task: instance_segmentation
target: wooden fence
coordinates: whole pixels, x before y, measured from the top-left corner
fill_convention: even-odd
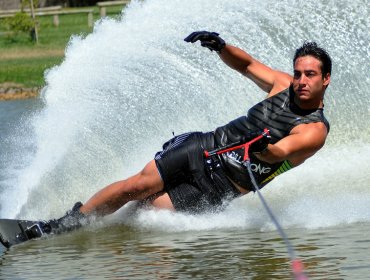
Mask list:
[[[40,8],[35,9],[34,14],[36,16],[53,16],[53,23],[56,27],[60,25],[60,20],[59,15],[75,14],[87,14],[87,23],[89,27],[93,27],[93,9],[74,9],[68,10],[62,9],[62,6],[54,6],[50,7]],[[125,5],[131,2],[128,0],[120,0],[118,1],[112,1],[98,2],[97,5],[99,8],[100,16],[102,17],[106,16],[106,7],[113,6]],[[0,19],[3,18],[13,17],[17,13],[22,11],[20,9],[12,10],[0,10]],[[24,9],[23,11],[31,15],[31,9]]]
[[[61,6],[56,6],[52,7],[35,9],[35,13],[34,11],[35,16],[53,16],[53,22],[54,26],[58,27],[60,23],[59,15],[76,14],[87,14],[87,23],[89,27],[93,27],[93,9],[80,9],[64,10],[63,11]],[[21,11],[19,10],[4,10],[0,11],[0,18],[5,18],[12,17],[17,13]],[[24,12],[31,14],[30,10],[24,10]]]
[[[123,1],[112,1],[98,2],[97,5],[99,8],[100,12],[100,16],[102,17],[106,16],[106,7],[111,6],[125,5],[129,3],[131,1],[129,0],[125,0]]]

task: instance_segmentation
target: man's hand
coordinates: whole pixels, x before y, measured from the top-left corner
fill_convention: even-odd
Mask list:
[[[192,33],[184,39],[184,41],[193,43],[197,41],[201,41],[201,46],[209,49],[212,51],[220,52],[225,46],[226,45],[224,40],[220,37],[218,33],[205,31],[197,31]]]
[[[271,136],[267,134],[265,134],[261,132],[262,133],[258,133],[258,135],[263,135],[263,137],[257,141],[251,144],[249,148],[249,151],[253,153],[260,153],[266,150],[267,147],[270,142]],[[253,137],[254,139],[257,135],[254,137]]]

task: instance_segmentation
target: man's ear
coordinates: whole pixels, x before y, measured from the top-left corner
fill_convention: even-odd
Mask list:
[[[325,88],[329,85],[331,76],[330,73],[327,73],[324,78],[323,80],[323,84],[325,87]]]

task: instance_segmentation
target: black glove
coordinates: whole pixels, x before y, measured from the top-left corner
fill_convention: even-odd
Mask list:
[[[225,46],[226,45],[224,40],[220,37],[218,33],[205,31],[197,31],[192,33],[184,39],[184,41],[193,43],[197,41],[201,41],[201,45],[202,47],[206,47],[212,51],[215,51],[220,52]]]
[[[254,136],[247,141],[250,141],[260,135],[263,135],[263,137],[257,141],[251,144],[251,145],[249,148],[249,152],[254,153],[259,153],[264,151],[267,147],[270,142],[271,136],[265,133],[261,132],[253,132],[249,134]]]

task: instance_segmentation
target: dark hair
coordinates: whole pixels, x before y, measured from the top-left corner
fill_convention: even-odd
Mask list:
[[[316,42],[304,42],[303,46],[302,46],[296,50],[295,55],[293,59],[293,65],[294,65],[297,58],[305,56],[312,56],[321,61],[321,66],[322,76],[325,77],[327,73],[331,74],[332,64],[331,59],[327,51],[322,48],[319,47]]]

